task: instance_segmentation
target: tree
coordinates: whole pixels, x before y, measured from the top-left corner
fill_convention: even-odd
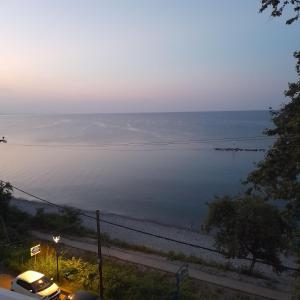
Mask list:
[[[287,104],[283,105],[280,110],[271,112],[274,128],[264,131],[269,136],[273,136],[277,138],[274,144],[267,153],[264,160],[258,163],[256,170],[249,174],[246,183],[250,185],[249,192],[256,191],[263,193],[265,199],[278,200],[286,200],[286,204],[288,214],[293,217],[299,217],[300,211],[300,52],[295,52],[294,56],[297,60],[296,68],[298,79],[295,83],[289,83],[288,90],[285,91],[285,95],[288,99]],[[287,20],[286,24],[290,24],[298,19],[300,10],[300,0],[281,1],[277,0],[261,0],[262,5],[260,11],[263,11],[269,7],[272,7],[272,16],[281,16],[284,10],[288,6],[293,6],[293,9],[296,14],[292,19]]]
[[[11,184],[7,182],[0,181],[0,217],[5,221],[7,221],[7,217],[9,208],[9,203],[12,197],[12,191],[13,189]]]
[[[267,153],[264,160],[258,163],[256,169],[248,175],[246,183],[250,184],[252,189],[263,193],[265,198],[274,200],[279,199],[287,201],[287,208],[290,215],[295,216],[299,216],[300,202],[300,183],[299,179],[300,171],[300,79],[298,82],[289,84],[289,88],[284,94],[291,100],[277,112],[272,112],[273,116],[272,119],[275,126],[274,129],[269,129],[264,132],[269,136],[273,136],[277,137],[276,141]],[[295,52],[294,55],[298,60],[296,69],[300,78],[300,52]]]
[[[261,5],[260,12],[262,12],[268,8],[271,7],[272,11],[270,16],[277,17],[282,16],[282,15],[284,11],[287,7],[291,7],[295,14],[292,18],[289,18],[286,22],[286,24],[290,25],[291,24],[299,19],[300,5],[300,0],[261,0]]]
[[[247,195],[233,198],[226,196],[219,198],[208,204],[209,210],[206,225],[208,230],[215,228],[217,232],[215,236],[215,247],[229,258],[248,258],[250,254],[252,258],[249,270],[252,274],[256,260],[261,260],[273,266],[276,272],[280,272],[283,270],[279,255],[286,250],[291,234],[291,226],[282,216],[278,208],[265,202],[262,198]]]

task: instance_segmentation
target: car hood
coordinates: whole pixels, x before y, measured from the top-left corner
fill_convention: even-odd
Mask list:
[[[58,290],[59,290],[59,288],[54,282],[52,285],[47,288],[43,290],[38,292],[37,294],[42,297],[45,297],[50,295],[54,293]]]

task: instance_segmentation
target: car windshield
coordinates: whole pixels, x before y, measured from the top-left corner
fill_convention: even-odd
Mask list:
[[[33,288],[34,292],[36,292],[36,293],[41,291],[47,288],[52,285],[52,281],[48,278],[45,276],[41,277],[43,278],[38,279],[38,280],[31,283],[31,284]]]

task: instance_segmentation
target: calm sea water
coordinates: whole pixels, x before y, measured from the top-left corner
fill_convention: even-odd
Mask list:
[[[0,178],[24,189],[54,202],[72,205],[80,208],[92,210],[99,209],[105,211],[172,224],[190,227],[195,227],[202,222],[207,210],[206,202],[211,201],[215,195],[234,194],[242,190],[241,182],[254,167],[254,163],[263,158],[264,152],[216,152],[213,147],[267,148],[271,142],[264,139],[259,139],[244,141],[224,141],[223,138],[261,136],[264,129],[271,126],[269,113],[265,111],[253,112],[209,112],[187,113],[132,114],[49,115],[0,115],[0,135],[7,136],[8,144],[0,144]]]

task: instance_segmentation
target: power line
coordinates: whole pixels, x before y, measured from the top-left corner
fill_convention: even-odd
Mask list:
[[[101,219],[100,222],[112,225],[121,228],[153,237],[169,241],[191,247],[200,249],[219,254],[226,256],[228,256],[228,254],[219,250],[187,242],[178,240],[157,234],[156,234],[135,228],[113,222],[108,221]],[[24,190],[12,185],[13,188],[25,194],[43,202],[49,205],[60,209],[61,210],[68,210],[68,207],[59,205],[42,198],[34,195],[25,191]],[[76,211],[77,209],[79,215],[92,219],[96,221],[96,217],[91,216],[85,213],[81,210],[76,208]],[[287,267],[289,266],[283,266],[285,270],[297,271],[298,272],[299,270],[295,268]],[[271,265],[271,264],[261,260],[257,260],[259,263],[272,266]],[[248,258],[238,258],[240,259],[248,261],[252,261],[252,259]],[[0,180],[0,182],[5,182],[1,180]]]

